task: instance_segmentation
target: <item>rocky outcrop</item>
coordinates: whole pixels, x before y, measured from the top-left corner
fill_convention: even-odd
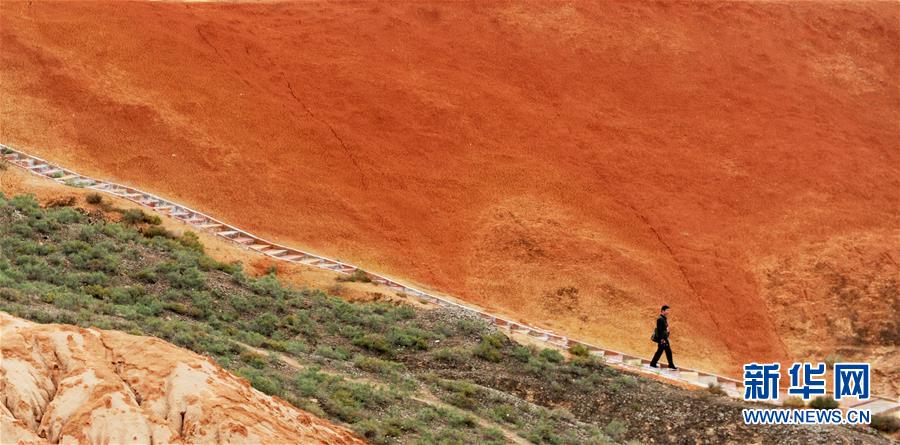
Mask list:
[[[3,443],[43,444],[48,443],[75,444],[102,443],[125,444],[183,444],[244,443],[361,444],[366,443],[344,429],[302,411],[277,398],[266,395],[252,388],[248,382],[225,371],[209,359],[155,338],[130,335],[121,332],[71,326],[35,324],[0,312],[0,433]]]

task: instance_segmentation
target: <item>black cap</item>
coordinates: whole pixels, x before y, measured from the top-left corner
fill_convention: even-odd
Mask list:
[[[661,307],[661,311],[664,311],[670,308],[669,307],[668,305],[664,305]]]

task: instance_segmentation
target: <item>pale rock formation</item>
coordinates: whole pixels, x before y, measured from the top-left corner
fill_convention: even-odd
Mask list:
[[[0,442],[24,444],[212,444],[217,443],[240,444],[361,444],[365,442],[346,430],[253,389],[248,382],[225,371],[209,359],[155,338],[130,335],[121,332],[79,328],[67,325],[35,324],[0,311]]]

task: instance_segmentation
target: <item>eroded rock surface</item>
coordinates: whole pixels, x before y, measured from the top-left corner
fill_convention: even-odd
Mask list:
[[[346,430],[254,389],[245,381],[220,368],[209,359],[155,338],[130,335],[121,332],[81,328],[69,325],[35,324],[0,312],[0,442],[5,443],[37,443],[86,444],[90,443],[139,444],[189,443],[193,444],[246,443],[361,444],[366,443]]]

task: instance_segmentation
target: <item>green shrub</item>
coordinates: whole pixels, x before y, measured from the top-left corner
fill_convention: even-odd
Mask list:
[[[589,356],[589,349],[584,345],[577,343],[573,343],[569,348],[569,353],[576,357],[585,357]]]
[[[637,386],[637,381],[635,377],[631,375],[627,374],[621,374],[613,378],[613,383],[619,384],[623,387],[633,388]]]
[[[482,391],[478,386],[468,381],[444,380],[438,380],[437,383],[440,388],[449,393],[443,398],[446,402],[463,409],[471,410],[475,408],[478,402],[476,398]]]
[[[141,315],[145,317],[153,317],[158,315],[164,310],[162,303],[155,301],[151,301],[144,303],[140,304],[135,308],[137,312]]]
[[[250,289],[256,293],[274,298],[278,300],[286,298],[287,292],[278,280],[273,275],[267,275],[263,277],[249,282]]]
[[[173,287],[184,289],[199,289],[203,287],[205,282],[205,275],[194,266],[178,266],[178,268],[165,272],[164,275]],[[165,268],[161,269],[157,267],[157,272],[168,270]]]
[[[74,266],[80,269],[85,270],[113,273],[117,273],[120,263],[120,257],[111,251],[111,244],[107,242],[103,242],[98,244],[88,246],[80,250],[71,253],[67,256]]]
[[[407,304],[401,304],[401,305],[390,308],[392,309],[386,314],[390,320],[408,320],[413,319],[416,315],[416,310],[411,306]]]
[[[287,352],[287,348],[286,343],[280,340],[271,338],[264,338],[261,343],[261,347],[268,350],[282,352]]]
[[[629,430],[626,422],[618,419],[612,419],[604,428],[604,433],[614,440],[617,441],[622,441]]]
[[[10,288],[5,288],[0,288],[0,299],[12,302],[22,302],[27,301],[18,290]]]
[[[900,431],[900,418],[894,415],[888,414],[876,414],[871,419],[870,426],[882,432],[890,434]]]
[[[81,221],[83,216],[79,211],[70,207],[64,207],[60,208],[54,209],[49,214],[49,216],[52,220],[61,225],[69,225],[77,223]],[[65,202],[56,204],[64,205],[67,203]],[[74,205],[73,201],[72,205]]]
[[[462,411],[454,409],[448,409],[445,413],[445,419],[451,427],[458,428],[473,428],[478,425],[476,419],[471,415]]]
[[[148,268],[143,268],[132,274],[132,278],[145,283],[152,284],[158,282],[158,277],[155,270]]]
[[[834,409],[839,407],[839,403],[831,396],[818,396],[812,400],[809,404],[810,407],[816,409]]]
[[[389,355],[393,353],[393,351],[389,343],[384,336],[377,334],[366,334],[355,338],[352,342],[354,345],[371,351]]]
[[[254,388],[266,394],[274,396],[282,396],[284,393],[283,387],[276,378],[269,377],[257,369],[244,367],[238,370],[236,374],[248,379]]]
[[[537,422],[533,423],[528,432],[526,438],[531,442],[539,444],[545,443],[550,444],[562,444],[562,439],[559,435],[559,428],[552,422],[548,419],[541,418]]]
[[[101,226],[100,231],[101,233],[118,241],[132,241],[137,240],[140,236],[139,232],[132,229],[123,224],[115,223],[110,224],[105,224]]]
[[[63,253],[67,255],[77,254],[90,249],[91,245],[84,241],[78,240],[68,240],[61,243],[60,246]]]
[[[18,195],[9,200],[8,203],[16,209],[28,215],[30,215],[40,210],[39,204],[34,195],[30,194]]]
[[[470,319],[466,318],[462,318],[457,321],[456,326],[458,332],[464,335],[476,335],[482,332],[484,328],[484,323],[479,320]]]
[[[122,212],[122,222],[130,226],[142,224],[157,225],[161,224],[161,220],[159,216],[146,214],[142,209],[127,209]]]
[[[394,422],[384,421],[377,421],[373,419],[365,419],[358,422],[353,425],[354,430],[370,442],[379,445],[393,443],[395,438],[403,434],[403,430]]]
[[[83,287],[83,292],[95,298],[102,300],[108,300],[110,297],[110,289],[100,285],[92,284]]]
[[[397,399],[397,395],[375,387],[369,384],[349,382],[340,377],[321,373],[318,369],[312,368],[300,372],[296,377],[294,387],[300,394],[306,397],[316,397],[325,412],[332,415],[345,422],[357,422],[370,415],[372,410],[386,406]]]
[[[796,396],[792,396],[785,399],[782,403],[783,406],[787,408],[803,408],[806,406],[806,402],[800,397]]]
[[[253,322],[251,329],[260,334],[266,336],[271,336],[273,332],[277,329],[278,321],[278,317],[271,313],[265,313],[255,318]]]
[[[336,360],[348,360],[350,357],[350,353],[345,349],[341,347],[335,347],[323,345],[317,347],[314,353],[319,356]]]
[[[500,362],[503,356],[502,351],[502,345],[506,337],[499,333],[482,334],[480,343],[474,348],[473,353],[476,356],[485,360],[493,362]]]
[[[503,403],[504,404],[499,404],[492,407],[489,412],[489,416],[494,420],[501,423],[513,424],[520,427],[524,425],[524,421],[520,415],[520,410],[514,405]]]
[[[551,363],[560,363],[564,360],[564,356],[560,352],[555,349],[549,348],[544,348],[539,354],[540,357],[547,361]]]
[[[249,350],[244,350],[239,356],[241,361],[253,367],[258,369],[262,369],[266,367],[269,363],[269,359],[265,356]]]
[[[180,302],[166,302],[162,304],[163,308],[178,314],[193,318],[198,318],[198,319],[203,317],[203,312],[198,309]]]
[[[574,357],[571,361],[571,365],[588,370],[596,370],[601,368],[605,362],[602,357],[595,356],[590,354],[587,356],[578,356]]]
[[[467,362],[469,358],[468,350],[458,347],[453,348],[441,348],[436,350],[432,353],[432,357],[436,360],[450,364],[459,365]]]
[[[405,367],[401,364],[396,362],[381,359],[374,357],[368,357],[360,355],[356,355],[353,360],[354,366],[362,370],[376,374],[385,375],[392,375],[401,371]]]
[[[88,204],[97,205],[102,203],[103,202],[103,198],[101,194],[94,192],[93,192],[86,194],[85,199]]]
[[[127,287],[118,287],[111,290],[109,294],[113,303],[123,305],[129,305],[134,304],[140,300],[146,294],[146,290],[140,286],[131,286]]]
[[[360,282],[369,283],[372,281],[368,274],[364,270],[360,269],[355,269],[352,273],[344,275],[339,275],[336,277],[336,281],[343,282]]]
[[[526,363],[533,357],[532,352],[529,348],[522,346],[515,346],[512,351],[512,356],[518,361],[522,363]]]
[[[25,274],[28,280],[48,282],[57,277],[52,267],[42,258],[28,255],[18,258],[16,262],[18,263],[20,271]]]
[[[293,340],[285,341],[285,351],[291,354],[295,355],[299,355],[304,354],[309,352],[309,346],[301,340],[295,339]]]
[[[727,394],[720,384],[717,384],[709,383],[707,387],[707,392],[713,395],[720,396],[727,396]]]
[[[552,365],[548,361],[534,357],[529,357],[523,368],[526,373],[537,376],[541,376],[546,374]]]
[[[148,238],[153,238],[157,237],[171,239],[175,238],[175,235],[163,227],[154,225],[155,226],[149,226],[141,229],[141,233]]]
[[[404,348],[411,348],[421,350],[427,350],[429,345],[429,340],[433,335],[416,327],[396,327],[390,329],[387,335],[387,340],[392,344]]]
[[[186,231],[178,240],[181,245],[199,253],[204,253],[204,248],[198,237],[196,233],[190,231]]]
[[[826,365],[827,369],[832,369],[834,368],[834,364],[837,363],[845,361],[842,356],[836,354],[832,354],[825,357],[824,362]]]

